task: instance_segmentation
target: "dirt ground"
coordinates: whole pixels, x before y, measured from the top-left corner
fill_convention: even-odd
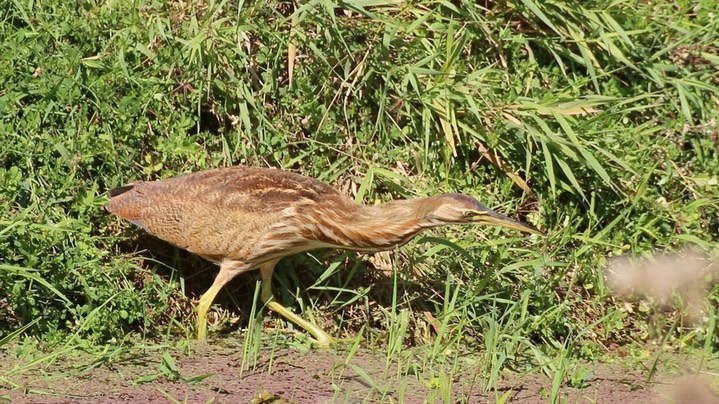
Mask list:
[[[359,350],[346,365],[349,354],[345,352],[317,351],[302,352],[295,349],[261,351],[254,369],[242,371],[242,348],[195,342],[190,347],[190,352],[169,348],[164,352],[125,353],[111,360],[98,360],[97,356],[72,356],[61,359],[48,366],[46,362],[17,372],[18,365],[28,363],[28,358],[20,362],[13,354],[0,352],[0,400],[16,403],[97,403],[131,402],[154,403],[182,402],[193,403],[329,403],[422,402],[493,403],[508,398],[506,402],[539,403],[549,402],[553,380],[538,374],[528,376],[506,374],[495,391],[483,392],[484,380],[470,367],[455,368],[451,377],[414,364],[387,364],[385,355]],[[648,384],[646,367],[624,364],[586,365],[591,374],[582,390],[565,385],[561,387],[562,401],[574,403],[719,403],[715,382],[706,376],[696,378],[659,372]]]

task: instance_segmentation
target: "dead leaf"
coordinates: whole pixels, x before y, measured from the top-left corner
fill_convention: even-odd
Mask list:
[[[290,32],[289,35],[287,55],[288,76],[289,86],[291,86],[293,82],[294,71],[297,48],[294,42],[297,22],[297,16],[293,13],[291,20]]]
[[[499,169],[503,172],[531,198],[535,198],[536,196],[527,183],[520,175],[510,169],[503,161],[497,153],[488,149],[480,142],[478,142],[478,149],[480,153]]]

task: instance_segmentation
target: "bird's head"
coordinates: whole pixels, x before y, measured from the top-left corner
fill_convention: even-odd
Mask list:
[[[472,197],[462,194],[452,193],[443,195],[433,198],[432,205],[426,217],[439,225],[450,224],[464,224],[493,225],[517,230],[534,234],[544,234],[532,226],[515,220],[500,214],[490,209]]]

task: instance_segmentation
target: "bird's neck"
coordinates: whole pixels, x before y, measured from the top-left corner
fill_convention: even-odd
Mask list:
[[[378,251],[390,249],[403,245],[423,230],[439,225],[428,216],[434,210],[435,198],[418,198],[416,199],[402,200],[376,205],[355,205],[351,213],[338,218],[326,217],[327,222],[325,227],[324,236],[333,244],[343,248],[364,251]],[[330,222],[342,223],[333,227]]]

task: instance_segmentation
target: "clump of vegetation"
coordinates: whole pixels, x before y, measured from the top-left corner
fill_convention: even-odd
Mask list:
[[[282,262],[276,277],[275,293],[291,308],[313,311],[329,332],[342,336],[363,332],[369,344],[388,345],[393,353],[405,346],[431,346],[438,355],[448,347],[485,350],[490,374],[509,362],[529,357],[543,364],[542,353],[577,345],[570,355],[590,358],[605,346],[650,340],[715,348],[718,343],[714,311],[707,310],[691,323],[684,323],[680,301],[661,312],[649,297],[617,298],[607,286],[604,270],[608,257],[683,251],[687,246],[716,256],[719,235],[719,144],[717,124],[719,112],[719,8],[711,1],[667,3],[586,1],[571,5],[530,0],[480,3],[462,0],[453,2],[257,2],[107,2],[103,3],[7,2],[0,7],[0,232],[0,340],[24,326],[25,335],[53,343],[73,338],[102,343],[137,334],[157,338],[192,335],[192,303],[214,278],[212,265],[151,238],[104,213],[105,190],[136,180],[152,180],[212,167],[243,164],[284,168],[326,181],[365,203],[444,192],[472,193],[489,206],[532,223],[549,233],[547,239],[527,238],[496,229],[451,228],[433,232],[396,252],[365,257],[322,250]],[[245,275],[225,292],[221,321],[230,313],[246,322],[252,307],[254,278]],[[707,300],[716,304],[719,293],[711,288]]]

